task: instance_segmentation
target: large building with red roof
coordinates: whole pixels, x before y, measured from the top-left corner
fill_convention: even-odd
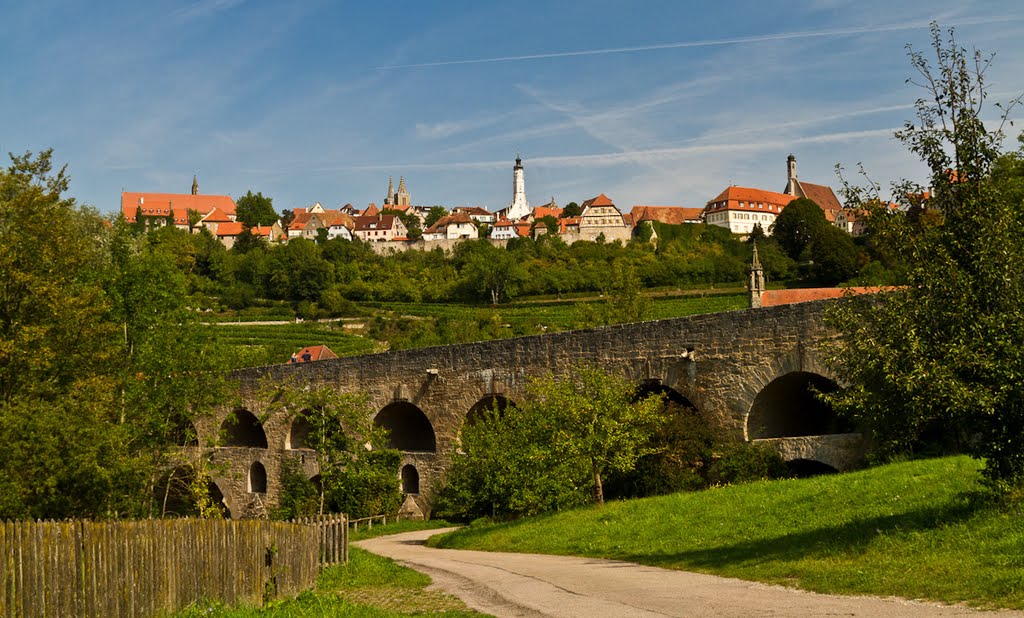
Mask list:
[[[736,234],[748,234],[752,232],[755,225],[759,225],[766,234],[770,232],[770,228],[783,208],[796,198],[795,196],[759,189],[734,186],[730,186],[713,199],[708,202],[704,210],[704,221],[708,224],[726,228]]]
[[[221,195],[199,195],[197,179],[193,178],[192,193],[184,194],[146,192],[121,192],[121,213],[129,223],[136,223],[140,217],[147,227],[161,227],[169,224],[173,215],[173,224],[180,229],[189,229],[199,220],[205,219],[209,216],[215,218],[217,223],[235,220],[236,206],[231,196]],[[195,218],[190,222],[190,212],[195,212]]]

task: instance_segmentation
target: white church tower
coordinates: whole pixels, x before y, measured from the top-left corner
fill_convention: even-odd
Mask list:
[[[506,217],[511,220],[515,221],[530,214],[531,210],[526,198],[525,189],[524,171],[520,157],[517,153],[514,169],[513,199],[506,211]]]

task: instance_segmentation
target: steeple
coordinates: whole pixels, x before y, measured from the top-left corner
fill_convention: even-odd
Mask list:
[[[194,195],[198,195],[198,186],[197,177],[198,176],[194,175],[191,190],[191,194]]]
[[[400,176],[400,180],[397,192],[395,195],[394,204],[400,206],[410,206],[410,196],[405,185],[404,178]]]
[[[513,171],[513,199],[506,212],[507,218],[514,221],[530,213],[530,208],[526,197],[525,188],[524,170],[520,156],[518,152]]]
[[[765,290],[765,281],[763,269],[759,259],[756,241],[753,245],[753,253],[750,274],[749,289],[750,301],[750,308],[760,308],[762,296]]]
[[[799,184],[796,171],[796,159],[793,154],[789,154],[787,161],[787,184],[783,193],[788,195],[803,196]]]

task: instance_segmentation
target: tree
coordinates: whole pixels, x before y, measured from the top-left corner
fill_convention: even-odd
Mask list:
[[[818,284],[833,285],[847,280],[856,274],[858,267],[858,256],[856,248],[848,234],[828,222],[822,209],[813,201],[803,198],[798,198],[789,203],[778,216],[772,226],[773,238],[791,259],[801,263],[801,268],[804,279]]]
[[[562,218],[570,218],[579,217],[581,213],[580,206],[575,202],[569,202],[562,211]]]
[[[484,239],[471,245],[476,248],[470,252],[462,271],[463,285],[476,295],[485,295],[494,306],[514,296],[525,275],[524,270],[514,254],[508,250],[495,247]]]
[[[407,230],[407,237],[411,239],[419,239],[422,235],[422,231],[420,221],[418,217],[410,208],[404,211],[388,208],[381,210],[381,215],[392,215],[398,217],[400,221],[404,224]]]
[[[271,225],[278,220],[278,216],[272,205],[272,198],[264,197],[261,192],[254,194],[250,190],[236,201],[236,219],[241,222],[247,227],[267,226]]]
[[[908,54],[918,77],[910,81],[926,91],[916,104],[916,117],[895,135],[930,168],[932,191],[924,210],[939,214],[932,218],[893,217],[880,207],[875,187],[848,188],[848,197],[866,207],[872,232],[906,265],[906,286],[881,295],[851,299],[835,307],[827,318],[843,335],[830,351],[830,363],[851,380],[851,387],[833,396],[834,404],[872,431],[881,456],[920,449],[931,433],[985,461],[985,476],[994,486],[1004,489],[1024,483],[1024,356],[1024,268],[1024,208],[1014,197],[1016,186],[997,172],[1013,165],[999,166],[1003,124],[991,130],[981,121],[986,97],[985,76],[992,59],[960,47],[951,29],[947,36],[933,23],[932,36],[933,60],[911,47]],[[908,182],[894,187],[903,202],[922,191]],[[1003,108],[1004,116],[1020,101],[1019,97]]]
[[[434,206],[430,208],[430,210],[425,218],[424,225],[427,229],[432,226],[443,217],[448,215],[448,210],[441,206]]]
[[[609,472],[630,471],[639,458],[653,451],[647,443],[663,422],[661,396],[657,394],[636,400],[636,387],[622,377],[585,364],[568,376],[556,377],[550,374],[531,380],[524,403],[501,411],[494,410],[463,429],[463,451],[454,456],[448,483],[442,493],[441,514],[472,515],[530,514],[577,505],[589,499],[599,505],[604,503],[603,479]]]
[[[535,220],[534,225],[534,230],[539,226],[543,226],[548,234],[557,234],[559,229],[558,220],[552,215],[545,215]]]
[[[289,209],[284,209],[281,213],[280,219],[281,226],[287,231],[290,227],[295,218],[295,214],[293,210]]]
[[[271,402],[270,411],[286,415],[291,421],[300,423],[309,430],[304,443],[315,449],[320,471],[317,512],[345,512],[354,518],[394,512],[400,507],[402,499],[395,477],[400,461],[400,452],[386,447],[387,437],[382,430],[371,423],[372,413],[365,395],[339,392],[323,385],[266,384],[262,390],[262,397]],[[302,478],[296,478],[295,470],[286,467],[283,474],[284,490],[292,501],[291,512],[278,513],[284,518],[313,514],[302,511],[309,508],[309,486],[304,484]]]
[[[805,251],[829,224],[820,206],[811,200],[804,198],[797,198],[784,207],[771,227],[772,235],[791,259],[799,261],[806,260]]]

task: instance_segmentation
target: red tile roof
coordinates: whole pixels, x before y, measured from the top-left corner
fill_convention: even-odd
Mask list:
[[[354,230],[358,231],[375,230],[384,230],[396,228],[396,221],[399,221],[396,215],[376,215],[370,216],[365,215],[354,218]]]
[[[423,232],[426,233],[436,233],[447,228],[449,225],[466,224],[472,224],[474,223],[470,215],[464,212],[460,212],[455,214],[443,216],[432,226]]]
[[[581,205],[581,210],[589,206],[614,206],[613,202],[603,193],[598,196],[589,200],[584,201]]]
[[[806,197],[817,204],[825,211],[842,209],[842,205],[835,194],[831,187],[824,185],[819,185],[800,181],[800,185]]]
[[[706,208],[706,212],[715,212],[723,210],[736,210],[780,212],[781,208],[797,198],[791,195],[758,189],[734,186],[730,186],[716,197],[708,202]],[[762,208],[758,209],[757,204],[763,204]],[[723,202],[727,206],[720,206]]]
[[[768,290],[762,293],[761,300],[762,307],[790,304],[843,297],[849,295],[855,295],[870,294],[894,290],[894,287],[874,286],[866,287],[828,288],[812,288],[777,290]]]
[[[244,229],[244,225],[240,222],[227,222],[217,224],[215,235],[218,237],[232,237],[240,235]],[[269,237],[272,229],[268,226],[258,226],[250,229],[250,231],[254,236],[261,237]]]
[[[135,222],[136,211],[141,205],[144,216],[166,216],[173,208],[177,222],[179,210],[183,213],[184,224],[187,224],[187,211],[193,210],[205,216],[216,208],[229,215],[234,215],[236,211],[236,205],[230,196],[158,193],[142,192],[123,192],[121,198],[121,212],[129,222]]]
[[[701,221],[704,208],[687,208],[676,206],[658,206],[634,205],[630,214],[634,225],[643,221],[658,221],[663,223],[675,225],[690,222],[697,222]]]
[[[543,206],[535,207],[532,212],[535,219],[539,219],[546,216],[551,216],[557,219],[560,217],[563,209],[559,208],[554,208]]]
[[[218,223],[231,222],[232,219],[229,215],[219,208],[215,208],[207,214],[202,220],[205,222]]]
[[[377,216],[380,212],[380,208],[379,210],[375,203],[370,203],[367,209],[363,212],[361,216],[368,217]]]
[[[335,358],[339,357],[325,345],[306,346],[298,352],[294,354],[288,363],[296,362],[300,363],[305,362],[304,355],[308,353],[310,358],[310,362]]]

